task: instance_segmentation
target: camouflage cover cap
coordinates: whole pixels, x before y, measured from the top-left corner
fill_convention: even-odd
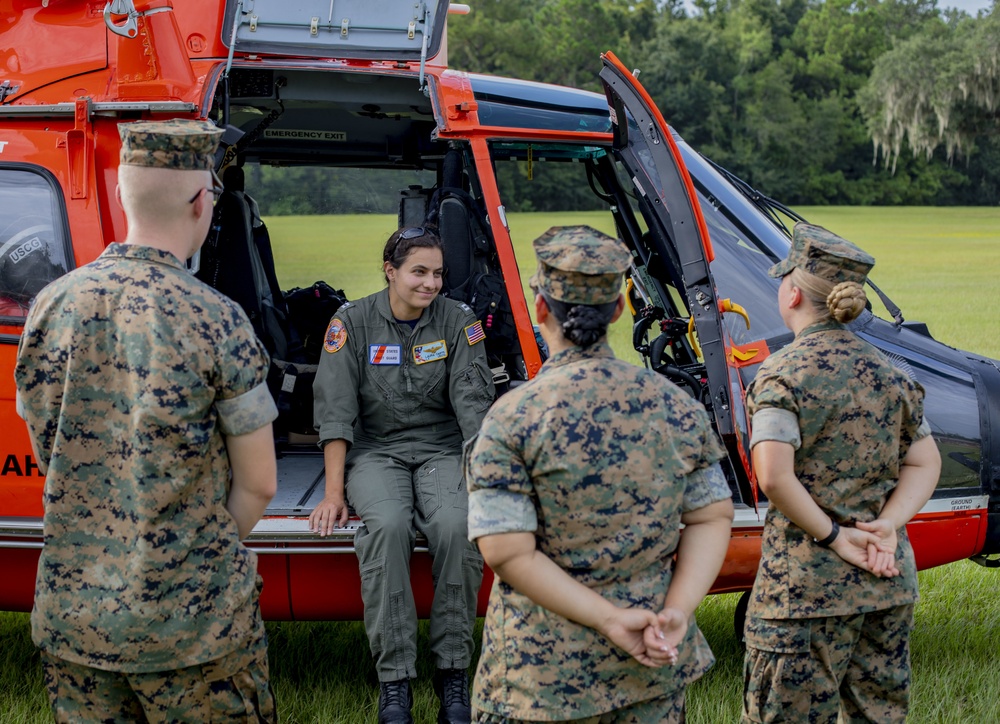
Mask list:
[[[168,121],[141,121],[118,125],[122,144],[119,163],[126,165],[183,170],[205,170],[214,171],[214,155],[223,134],[222,129],[207,121],[175,119]]]
[[[588,226],[551,227],[532,243],[539,262],[538,268],[530,282],[533,288],[543,291],[552,299],[570,304],[596,305],[617,301],[625,273],[633,260],[627,247],[619,240],[604,234]]]
[[[855,245],[820,226],[799,222],[793,228],[793,242],[787,258],[772,267],[768,272],[771,277],[778,278],[785,276],[796,267],[834,283],[853,281],[863,285],[868,273],[875,263],[875,259]]]

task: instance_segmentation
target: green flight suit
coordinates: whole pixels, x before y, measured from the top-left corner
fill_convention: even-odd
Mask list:
[[[346,498],[364,523],[354,540],[361,573],[366,628],[380,681],[416,678],[417,615],[409,578],[409,561],[417,531],[426,536],[433,563],[434,594],[431,611],[430,644],[438,668],[465,668],[471,663],[476,602],[482,575],[482,558],[467,538],[467,493],[461,467],[462,443],[475,436],[495,393],[484,349],[481,325],[467,306],[438,296],[423,313],[413,329],[393,319],[387,289],[341,307],[328,327],[314,388],[316,422],[321,443],[344,438],[349,446],[345,472]]]

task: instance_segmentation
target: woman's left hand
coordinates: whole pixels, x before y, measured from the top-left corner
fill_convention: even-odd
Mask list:
[[[840,557],[847,562],[880,577],[894,577],[900,573],[894,562],[895,532],[891,530],[887,535],[883,530],[881,525],[877,525],[878,520],[871,523],[858,523],[856,527],[842,526],[838,536],[829,547]]]
[[[614,612],[602,623],[599,630],[618,647],[630,655],[643,665],[656,668],[668,662],[664,660],[656,661],[648,653],[645,635],[648,628],[659,626],[657,615],[651,611],[642,609],[614,607]]]
[[[892,522],[883,518],[879,518],[870,522],[858,522],[856,525],[858,529],[872,534],[877,538],[877,542],[868,545],[868,554],[870,570],[877,575],[888,577],[900,575],[900,571],[896,565],[894,556],[898,543],[898,533]]]

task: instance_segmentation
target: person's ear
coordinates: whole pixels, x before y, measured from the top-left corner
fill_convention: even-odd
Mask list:
[[[194,201],[191,203],[193,215],[195,219],[201,219],[203,213],[208,213],[210,217],[213,212],[213,208],[212,201],[213,197],[211,191],[206,188],[204,188],[197,193]]]
[[[383,264],[383,271],[386,277],[389,281],[393,281],[395,274],[395,269],[389,261],[385,261]]]
[[[803,300],[803,294],[800,288],[792,284],[790,284],[788,300],[788,306],[793,309],[799,306]]]
[[[625,298],[623,294],[619,294],[616,304],[614,312],[611,318],[611,323],[613,323],[619,319],[623,312],[625,307]]]
[[[550,314],[550,310],[543,296],[539,292],[535,296],[535,314],[536,322],[540,325],[544,324]]]

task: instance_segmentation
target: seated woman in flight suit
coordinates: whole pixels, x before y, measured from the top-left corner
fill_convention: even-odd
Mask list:
[[[461,468],[461,445],[475,435],[495,393],[484,350],[482,326],[467,305],[440,297],[444,267],[442,243],[433,228],[411,227],[394,232],[384,247],[383,268],[388,288],[341,307],[329,324],[314,386],[316,424],[325,458],[325,496],[310,515],[310,529],[325,536],[348,521],[348,499],[363,523],[354,540],[361,571],[365,624],[380,683],[379,723],[412,722],[410,680],[416,676],[417,615],[409,578],[409,561],[417,531],[427,537],[435,587],[430,620],[430,643],[438,671],[433,684],[441,702],[438,722],[470,722],[467,670],[473,655],[473,627],[483,559],[467,539],[467,492]]]

